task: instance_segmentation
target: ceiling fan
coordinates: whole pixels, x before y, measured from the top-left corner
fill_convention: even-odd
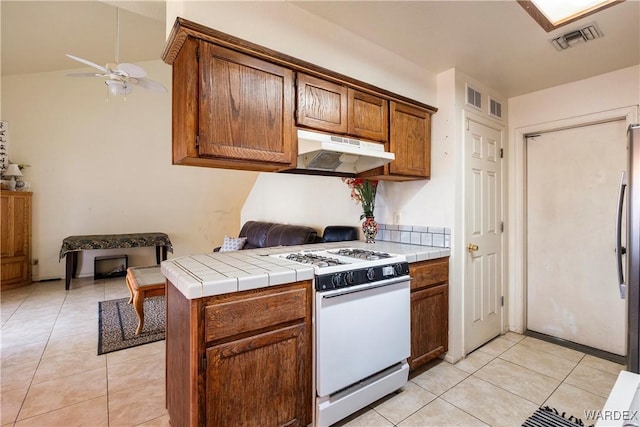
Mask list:
[[[120,95],[126,95],[132,92],[134,85],[156,92],[167,92],[167,89],[160,83],[147,78],[145,69],[137,65],[129,63],[119,63],[119,32],[120,28],[119,21],[119,9],[117,9],[116,53],[115,63],[107,63],[104,67],[88,60],[73,55],[65,54],[69,58],[97,69],[100,72],[76,73],[67,73],[66,75],[72,77],[97,77],[106,78],[105,84],[107,85],[109,93],[115,96]]]

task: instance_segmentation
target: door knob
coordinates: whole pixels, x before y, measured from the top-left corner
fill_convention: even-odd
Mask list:
[[[477,251],[479,248],[479,246],[474,244],[470,244],[472,243],[468,244],[468,251],[471,252]]]

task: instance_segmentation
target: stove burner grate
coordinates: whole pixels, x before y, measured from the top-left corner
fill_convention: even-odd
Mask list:
[[[338,255],[350,257],[359,259],[368,260],[375,260],[389,258],[393,256],[389,254],[384,252],[378,252],[369,250],[359,249],[340,249],[335,252],[329,252]]]
[[[286,259],[302,263],[307,264],[313,265],[319,267],[327,267],[346,264],[346,263],[334,258],[308,253],[293,253],[286,256]]]

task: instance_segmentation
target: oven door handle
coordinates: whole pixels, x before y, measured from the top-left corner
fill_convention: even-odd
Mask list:
[[[342,296],[355,293],[362,292],[378,288],[392,285],[403,282],[410,282],[411,279],[410,276],[400,276],[400,277],[378,281],[363,285],[359,285],[347,288],[333,290],[331,291],[326,291],[321,293],[323,299],[328,299]]]

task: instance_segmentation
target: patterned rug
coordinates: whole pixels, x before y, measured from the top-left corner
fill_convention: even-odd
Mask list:
[[[561,414],[554,408],[546,406],[537,409],[532,416],[529,417],[522,425],[522,427],[569,427],[584,426],[583,421],[580,419],[562,412]]]
[[[98,355],[154,342],[165,339],[165,296],[157,296],[156,297],[146,298],[144,302],[144,324],[143,329],[139,335],[134,334],[138,323],[138,319],[132,304],[128,304],[128,298],[118,299],[99,302],[99,326]]]

